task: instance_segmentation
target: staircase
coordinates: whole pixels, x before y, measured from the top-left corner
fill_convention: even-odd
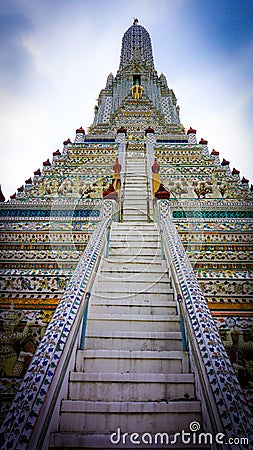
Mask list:
[[[182,350],[182,339],[177,306],[161,254],[159,235],[154,223],[148,223],[147,208],[148,193],[144,154],[131,152],[131,146],[129,146],[126,164],[126,173],[124,193],[124,210],[122,223],[112,223],[109,254],[103,261],[90,302],[85,343],[85,350],[78,350],[76,358],[76,370],[70,373],[68,399],[62,401],[59,430],[51,435],[50,449],[82,449],[136,448],[136,443],[131,443],[130,434],[137,433],[141,436],[148,432],[153,438],[156,433],[166,433],[171,436],[183,429],[189,431],[189,424],[194,421],[201,423],[201,414],[200,403],[195,398],[194,377],[189,368],[188,354]],[[166,443],[158,445],[159,441],[154,445],[141,442],[138,448],[167,448]],[[182,443],[171,446],[176,449],[186,447]]]

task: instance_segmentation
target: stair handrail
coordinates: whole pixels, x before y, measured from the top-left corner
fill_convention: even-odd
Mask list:
[[[58,305],[32,360],[0,430],[4,442],[0,450],[35,450],[48,449],[50,427],[55,427],[52,431],[56,431],[56,418],[59,411],[54,415],[55,411],[59,409],[60,403],[66,389],[63,385],[64,377],[68,377],[69,367],[74,366],[75,354],[80,335],[82,321],[89,297],[89,293],[95,278],[94,273],[98,267],[99,262],[107,240],[107,234],[110,230],[110,226],[116,209],[114,200],[104,200],[102,218],[95,229],[76,267],[65,291]]]
[[[150,177],[147,158],[147,146],[144,146],[145,167],[146,175],[146,180],[147,198],[147,221],[149,224],[151,220],[150,215],[150,194],[151,190],[150,185]]]
[[[126,139],[126,136],[124,132],[118,134],[117,138],[118,144],[118,159],[121,166],[120,179],[121,187],[120,185],[119,206],[119,222],[122,222],[123,216],[124,193],[125,184],[126,172],[126,155],[128,143]]]
[[[228,443],[224,445],[219,444],[218,449],[243,449],[250,448],[250,442],[253,437],[252,433],[253,425],[252,416],[243,392],[227,354],[223,343],[204,296],[175,226],[170,217],[169,200],[157,200],[157,219],[160,230],[162,243],[168,264],[176,295],[180,298],[180,309],[183,315],[184,322],[191,351],[189,353],[190,358],[194,358],[193,364],[201,370],[199,378],[201,395],[205,397],[207,411],[210,415],[208,419],[214,433],[224,432]],[[232,441],[241,437],[248,438],[248,444],[238,443],[234,446]]]
[[[155,138],[153,133],[147,133],[146,136],[146,152],[147,175],[149,179],[149,190],[151,198],[153,197],[152,188],[152,165],[154,162],[155,153],[154,150],[155,142]]]

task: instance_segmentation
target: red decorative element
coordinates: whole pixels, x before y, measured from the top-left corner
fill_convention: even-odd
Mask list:
[[[44,167],[51,166],[51,164],[48,158],[47,160],[43,162],[43,165]]]
[[[211,153],[211,155],[216,156],[220,155],[219,154],[219,152],[213,149]]]
[[[154,162],[152,166],[152,172],[156,174],[158,174],[160,170],[160,166],[157,162],[157,161],[155,157]]]
[[[164,186],[162,185],[164,184],[160,184],[158,191],[155,193],[155,197],[159,199],[169,199],[170,197],[170,192],[166,190]]]
[[[145,131],[145,135],[148,135],[146,134],[150,133],[154,134],[154,129],[149,126]]]
[[[191,126],[187,132],[187,135],[192,134],[196,134],[196,129],[193,129]]]
[[[118,160],[118,156],[116,159],[116,161],[113,167],[115,173],[118,174],[121,172],[121,166]]]
[[[31,176],[29,179],[25,180],[25,183],[28,184],[32,184],[32,181]]]
[[[16,197],[16,193],[15,193],[9,197],[11,198],[9,199],[15,199]]]
[[[18,192],[23,192],[24,190],[24,186],[19,187],[18,190],[17,188]]]
[[[57,156],[62,154],[61,153],[58,148],[54,153],[53,151],[53,156]]]
[[[247,180],[244,176],[241,181],[244,185],[245,184],[249,182],[249,180]]]
[[[103,191],[103,198],[109,199],[113,199],[117,201],[118,201],[118,194],[114,189],[113,184],[110,184],[107,190]]]
[[[40,169],[36,169],[38,170],[34,171],[34,175],[39,175],[40,177],[41,173]]]
[[[77,129],[76,130],[76,134],[81,133],[81,134],[85,134],[85,132],[83,128],[81,127]]]
[[[71,144],[71,140],[69,138],[63,142],[63,144],[64,146],[68,144]]]
[[[126,134],[127,132],[126,128],[122,126],[117,130],[117,134],[122,133]]]
[[[3,194],[1,188],[1,184],[0,186],[0,202],[4,202],[5,200],[5,198]]]
[[[201,139],[199,142],[199,144],[203,145],[207,145],[208,141],[202,138]]]
[[[239,175],[240,171],[236,170],[238,169],[233,168],[232,173],[232,175]]]
[[[231,163],[223,158],[223,161],[221,163],[222,166],[226,166],[230,164]]]

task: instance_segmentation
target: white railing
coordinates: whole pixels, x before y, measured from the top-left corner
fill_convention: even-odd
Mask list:
[[[121,188],[120,186],[119,205],[119,219],[120,223],[122,221],[123,213],[124,193],[125,182],[126,170],[126,138],[125,133],[118,133],[117,137],[118,147],[118,159],[121,166],[120,178]]]
[[[115,202],[111,200],[104,201],[103,218],[94,231],[75,270],[50,323],[25,375],[1,429],[4,440],[1,450],[22,450],[26,449],[33,450],[48,449],[49,436],[51,431],[56,431],[58,422],[61,398],[66,398],[68,374],[74,367],[76,350],[80,340],[83,319],[87,304],[89,295],[103,251],[106,246],[107,238],[115,207]]]
[[[153,133],[147,133],[146,138],[146,162],[147,174],[149,181],[149,190],[151,198],[152,198],[153,195],[152,190],[152,166],[154,162],[154,156],[155,158],[154,150],[155,138]]]
[[[157,219],[161,234],[162,243],[175,293],[180,303],[180,311],[184,322],[186,338],[192,367],[194,371],[197,383],[197,395],[202,404],[202,412],[204,417],[206,429],[215,433],[224,433],[224,442],[236,442],[236,446],[232,444],[223,445],[219,444],[216,448],[221,449],[243,449],[250,448],[253,426],[252,417],[241,387],[238,381],[231,363],[228,357],[224,346],[192,267],[176,229],[169,215],[169,202],[165,200],[158,200],[157,205]],[[249,444],[238,444],[238,439],[245,437]]]

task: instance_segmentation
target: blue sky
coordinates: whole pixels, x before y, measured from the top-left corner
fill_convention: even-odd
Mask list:
[[[69,137],[74,140],[76,128],[82,125],[85,129],[92,123],[94,106],[100,91],[105,85],[107,75],[112,71],[114,75],[118,69],[122,36],[136,16],[140,22],[149,32],[152,40],[156,69],[165,74],[169,85],[174,91],[181,109],[181,121],[186,128],[191,126],[197,129],[197,138],[208,139],[210,151],[213,147],[220,152],[220,157],[229,160],[231,169],[235,167],[253,183],[252,145],[253,141],[253,1],[247,0],[121,0],[0,0],[0,127],[1,183],[6,199],[32,175],[57,148],[62,149],[62,141]]]

